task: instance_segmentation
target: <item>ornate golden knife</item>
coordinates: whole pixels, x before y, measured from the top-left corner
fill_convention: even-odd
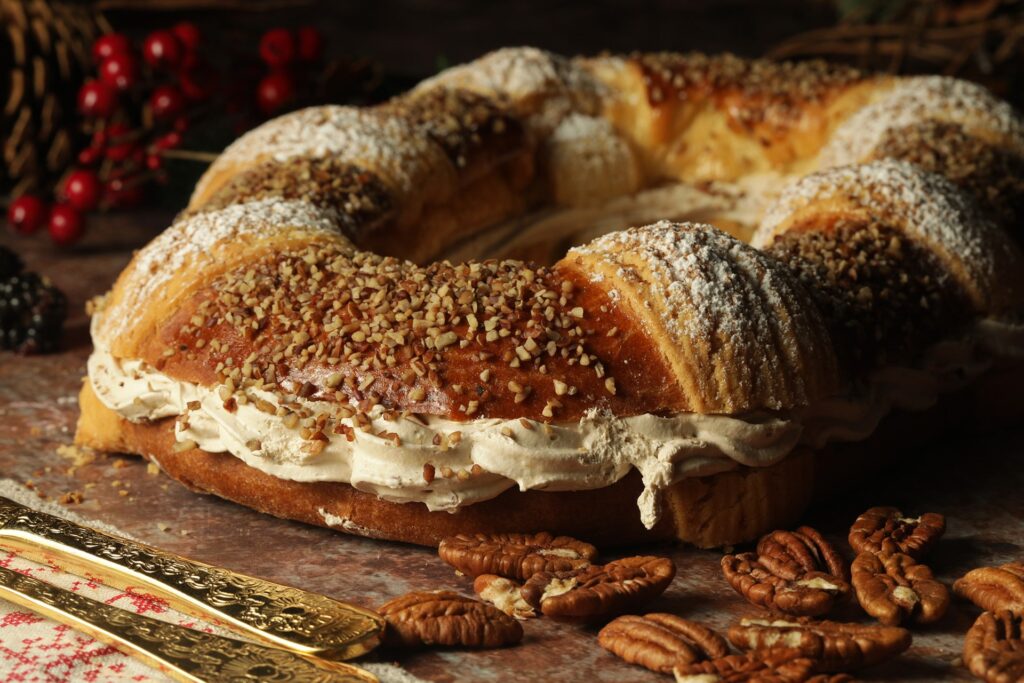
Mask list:
[[[142,660],[177,680],[189,683],[279,683],[289,681],[316,683],[377,683],[377,678],[370,673],[341,662],[313,661],[291,652],[181,627],[105,604],[0,566],[0,597],[67,624]]]
[[[379,614],[317,594],[241,574],[182,557],[139,543],[102,533],[26,507],[0,496],[0,546],[9,547],[28,559],[54,565],[70,573],[93,576],[102,582],[118,589],[139,588],[166,600],[174,609],[213,621],[240,634],[302,655],[331,660],[344,660],[364,653],[378,645],[385,623]]]

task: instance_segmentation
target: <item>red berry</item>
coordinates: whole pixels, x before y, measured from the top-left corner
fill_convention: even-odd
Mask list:
[[[198,102],[208,100],[213,93],[215,78],[209,69],[200,63],[197,68],[180,71],[178,82],[179,87],[187,99]]]
[[[109,126],[106,131],[110,145],[106,147],[105,154],[107,158],[113,161],[122,161],[130,157],[134,152],[137,147],[135,140],[131,136],[132,130],[126,123],[116,123]]]
[[[60,246],[66,246],[74,243],[80,238],[84,230],[84,219],[79,211],[66,204],[57,204],[51,209],[48,227],[49,234],[54,243]]]
[[[149,104],[155,117],[162,120],[166,120],[176,116],[185,108],[185,98],[179,89],[173,86],[166,85],[155,88],[149,99]]]
[[[125,207],[135,205],[141,202],[143,198],[143,189],[141,184],[128,185],[123,179],[116,178],[111,180],[106,184],[104,198],[105,202],[111,206],[120,207]]]
[[[113,89],[101,81],[95,80],[89,80],[82,85],[78,93],[78,108],[83,115],[92,117],[105,118],[113,113],[116,103],[116,95]]]
[[[117,33],[111,33],[103,35],[96,39],[92,46],[92,54],[95,61],[99,63],[116,54],[130,54],[132,51],[132,46],[130,41],[125,35]]]
[[[154,148],[161,150],[170,149],[179,146],[182,138],[180,133],[176,131],[172,131],[156,139],[154,143]]]
[[[180,64],[183,51],[182,46],[175,34],[166,30],[158,30],[148,35],[143,44],[143,56],[147,63],[154,68],[174,67]]]
[[[90,170],[80,169],[74,171],[68,175],[65,181],[62,194],[67,203],[73,208],[83,212],[88,212],[94,210],[100,201],[101,185],[96,173]]]
[[[297,30],[298,55],[299,61],[310,62],[317,62],[322,58],[324,42],[323,37],[319,30],[310,26],[302,27]]]
[[[78,163],[84,166],[91,166],[97,163],[102,156],[103,152],[102,148],[90,146],[81,150],[78,155]]]
[[[134,57],[125,53],[117,53],[107,58],[101,63],[99,72],[101,81],[116,90],[123,91],[130,89],[137,83],[139,75],[138,63]]]
[[[259,52],[262,60],[268,65],[272,67],[286,66],[294,60],[296,52],[295,37],[288,29],[279,28],[270,30],[263,34],[259,46]]]
[[[154,153],[146,155],[145,164],[148,170],[155,171],[163,167],[163,158],[160,154]]]
[[[42,226],[46,218],[46,206],[40,198],[32,195],[24,195],[10,202],[7,212],[7,219],[10,226],[15,232],[25,235],[32,234]]]
[[[257,96],[259,107],[267,115],[279,110],[293,100],[295,95],[294,81],[290,75],[284,72],[274,72],[263,78],[258,85]]]
[[[186,52],[192,52],[196,51],[200,42],[201,36],[199,28],[193,22],[183,21],[172,27],[171,31]]]

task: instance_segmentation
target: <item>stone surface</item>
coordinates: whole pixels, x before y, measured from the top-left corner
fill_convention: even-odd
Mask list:
[[[107,456],[69,472],[71,462],[57,453],[58,446],[70,443],[77,414],[76,396],[90,347],[83,302],[106,289],[137,247],[167,223],[170,215],[133,213],[101,219],[76,251],[58,253],[39,240],[15,240],[5,233],[0,242],[18,248],[31,268],[47,273],[70,295],[72,313],[63,350],[55,355],[26,358],[0,352],[0,476],[34,483],[40,493],[53,499],[70,490],[81,490],[85,500],[74,508],[81,515],[110,523],[150,543],[198,559],[313,590],[372,607],[406,591],[446,588],[471,593],[471,580],[457,576],[429,549],[362,539],[264,516],[215,498],[194,494],[160,475],[149,474],[144,463],[130,456]],[[1024,518],[1024,430],[1018,429],[978,437],[953,439],[911,452],[886,471],[883,481],[833,496],[829,505],[812,508],[803,521],[820,529],[851,558],[844,537],[858,513],[874,505],[895,505],[909,513],[932,510],[947,514],[949,531],[926,561],[947,584],[972,567],[1021,559]],[[489,652],[429,651],[399,656],[382,652],[374,656],[385,661],[395,658],[414,675],[433,681],[476,680],[533,680],[656,681],[664,678],[620,661],[597,646],[597,628],[566,625],[541,619],[525,622],[526,636],[521,646]],[[722,553],[681,547],[643,547],[644,554],[670,553],[680,569],[668,593],[650,605],[650,611],[669,611],[723,630],[738,616],[757,613],[722,580],[718,564]],[[978,612],[972,605],[956,599],[948,615],[934,628],[913,627],[915,645],[900,659],[863,672],[863,679],[933,681],[971,678],[958,664],[963,636]],[[919,463],[942,461],[931,472],[921,474]],[[847,619],[865,619],[860,611],[850,608]],[[607,558],[629,553],[621,548]]]

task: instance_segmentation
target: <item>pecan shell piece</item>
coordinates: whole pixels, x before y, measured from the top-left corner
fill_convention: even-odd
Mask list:
[[[763,649],[782,646],[795,648],[816,662],[816,670],[820,672],[842,672],[873,665],[897,655],[909,648],[912,641],[911,633],[904,628],[825,621],[814,621],[802,618],[790,621],[746,618],[729,628],[728,639],[739,649]]]
[[[896,626],[908,619],[923,624],[932,623],[942,618],[948,607],[950,598],[947,587],[935,578],[927,566],[917,563],[910,556],[899,553],[886,556],[879,556],[865,551],[856,557],[852,566],[853,584],[857,599],[867,613],[885,625]]]
[[[850,586],[845,580],[822,572],[808,572],[796,579],[787,579],[777,575],[764,565],[754,553],[743,553],[736,555],[726,555],[721,562],[724,576],[734,590],[756,606],[796,616],[821,616],[828,613],[840,599],[845,598],[850,592]]]
[[[388,601],[376,610],[385,618],[387,625],[384,638],[386,644],[399,647],[448,646],[479,648],[494,648],[518,642],[523,638],[523,629],[517,621],[491,605],[448,591],[413,592]]]
[[[1016,681],[1024,680],[1024,634],[1022,634],[1022,616],[1006,610],[994,612],[984,612],[977,619],[966,635],[963,652],[963,661],[973,675],[990,683],[1012,683]]]
[[[658,673],[671,674],[676,663],[690,663],[727,656],[729,652],[728,644],[722,636],[708,627],[672,614],[662,613],[652,613],[644,616],[630,615],[621,616],[608,623],[598,634],[599,645],[629,663],[639,665]]]
[[[537,616],[534,608],[522,598],[520,584],[504,577],[490,574],[484,574],[477,577],[474,581],[474,591],[480,599],[493,605],[503,612],[517,619],[525,619]]]
[[[589,566],[597,556],[597,550],[594,546],[567,536],[555,536],[546,532],[531,534],[516,533],[498,534],[461,534],[443,539],[438,550],[441,559],[469,577],[474,578],[482,574],[493,574],[521,581],[540,571],[569,571]]]
[[[1008,610],[1018,614],[1024,614],[1024,563],[1013,562],[996,567],[985,567],[972,570],[953,583],[954,594],[969,600],[985,610],[992,612]]]
[[[814,661],[802,655],[798,649],[780,647],[769,649],[752,651],[694,663],[677,662],[673,672],[678,683],[738,683],[752,681],[760,683],[807,683],[812,679],[814,668]]]
[[[756,549],[760,562],[776,575],[789,580],[797,580],[808,572],[821,571],[849,582],[849,571],[846,562],[835,548],[817,530],[803,525],[795,531],[775,531],[762,537]]]
[[[595,565],[568,572],[540,572],[533,575],[523,586],[521,592],[526,602],[538,609],[546,616],[558,619],[584,620],[634,609],[665,591],[675,576],[675,564],[667,557],[639,556],[620,559],[604,565]]]
[[[937,513],[925,513],[915,519],[907,517],[896,507],[873,507],[859,516],[851,528],[848,541],[857,553],[869,552],[883,555],[897,553],[908,555],[916,559],[922,557],[928,550],[945,532],[945,517]]]

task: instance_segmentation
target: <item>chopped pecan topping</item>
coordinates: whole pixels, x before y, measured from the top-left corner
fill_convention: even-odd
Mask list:
[[[521,594],[521,586],[516,582],[507,578],[491,574],[484,574],[477,577],[474,581],[474,590],[480,599],[492,604],[503,612],[518,619],[524,619],[537,616],[534,608],[525,601]]]
[[[858,555],[853,564],[853,585],[858,601],[867,613],[886,625],[896,626],[906,619],[912,619],[918,623],[933,623],[944,615],[949,603],[949,594],[946,586],[934,578],[930,569],[907,555],[899,553],[883,556],[866,552]]]
[[[992,612],[1007,610],[1024,615],[1024,563],[1013,562],[996,567],[985,567],[972,570],[953,584],[953,589],[956,594],[973,602],[983,609]]]
[[[608,624],[599,632],[598,641],[603,648],[632,664],[636,664],[656,672],[670,674],[677,663],[690,663],[727,656],[729,652],[728,644],[723,637],[711,629],[702,625],[671,614],[661,613],[652,613],[644,616],[626,615],[617,618]]]
[[[850,593],[850,586],[844,579],[822,572],[810,571],[795,579],[788,579],[778,575],[762,563],[754,553],[743,553],[738,555],[726,555],[722,560],[722,568],[726,579],[731,586],[753,604],[772,610],[798,616],[821,616],[828,613],[838,600],[845,598]]]
[[[848,541],[857,553],[869,552],[884,555],[894,553],[901,553],[916,558],[922,557],[927,551],[945,532],[945,517],[937,513],[926,513],[916,518],[905,517],[901,511],[893,507],[874,507],[859,516],[851,528]]]
[[[753,681],[760,683],[806,683],[813,679],[814,661],[803,655],[795,648],[779,648],[756,650],[738,655],[729,655],[705,661],[692,663],[678,662],[673,670],[677,683],[739,683]]]
[[[595,565],[568,572],[540,572],[535,574],[523,585],[521,593],[527,603],[540,610],[545,616],[568,619],[587,619],[604,615],[619,613],[635,608],[665,591],[675,575],[675,565],[669,558],[641,556],[620,559],[604,565]]]
[[[510,533],[506,534],[463,534],[443,539],[439,547],[439,555],[446,562],[465,574],[474,578],[482,574],[493,574],[522,581],[541,571],[553,572],[570,571],[589,566],[598,554],[594,546],[566,536],[554,536],[545,532],[533,534]]]
[[[379,607],[378,612],[388,621],[384,639],[388,645],[408,647],[431,646],[452,646],[486,648],[498,647],[518,642],[522,639],[523,630],[518,622],[493,606],[449,591],[410,593],[392,600]]]
[[[813,621],[802,618],[792,621],[757,619],[745,619],[729,628],[728,638],[737,647],[743,649],[763,649],[782,646],[794,648],[816,661],[816,670],[830,672],[845,671],[875,664],[899,654],[909,647],[912,639],[909,631],[896,627],[822,621]]]
[[[816,530],[803,525],[794,532],[786,531],[775,531],[761,538],[757,546],[757,553],[760,562],[776,575],[789,580],[796,580],[810,572],[819,571],[824,572],[849,582],[849,575],[846,563],[836,549]]]
[[[975,676],[991,683],[1010,683],[1024,679],[1024,634],[1022,634],[1022,616],[1006,610],[1002,610],[995,613],[985,612],[980,615],[968,632],[964,642],[963,657],[964,663]]]

